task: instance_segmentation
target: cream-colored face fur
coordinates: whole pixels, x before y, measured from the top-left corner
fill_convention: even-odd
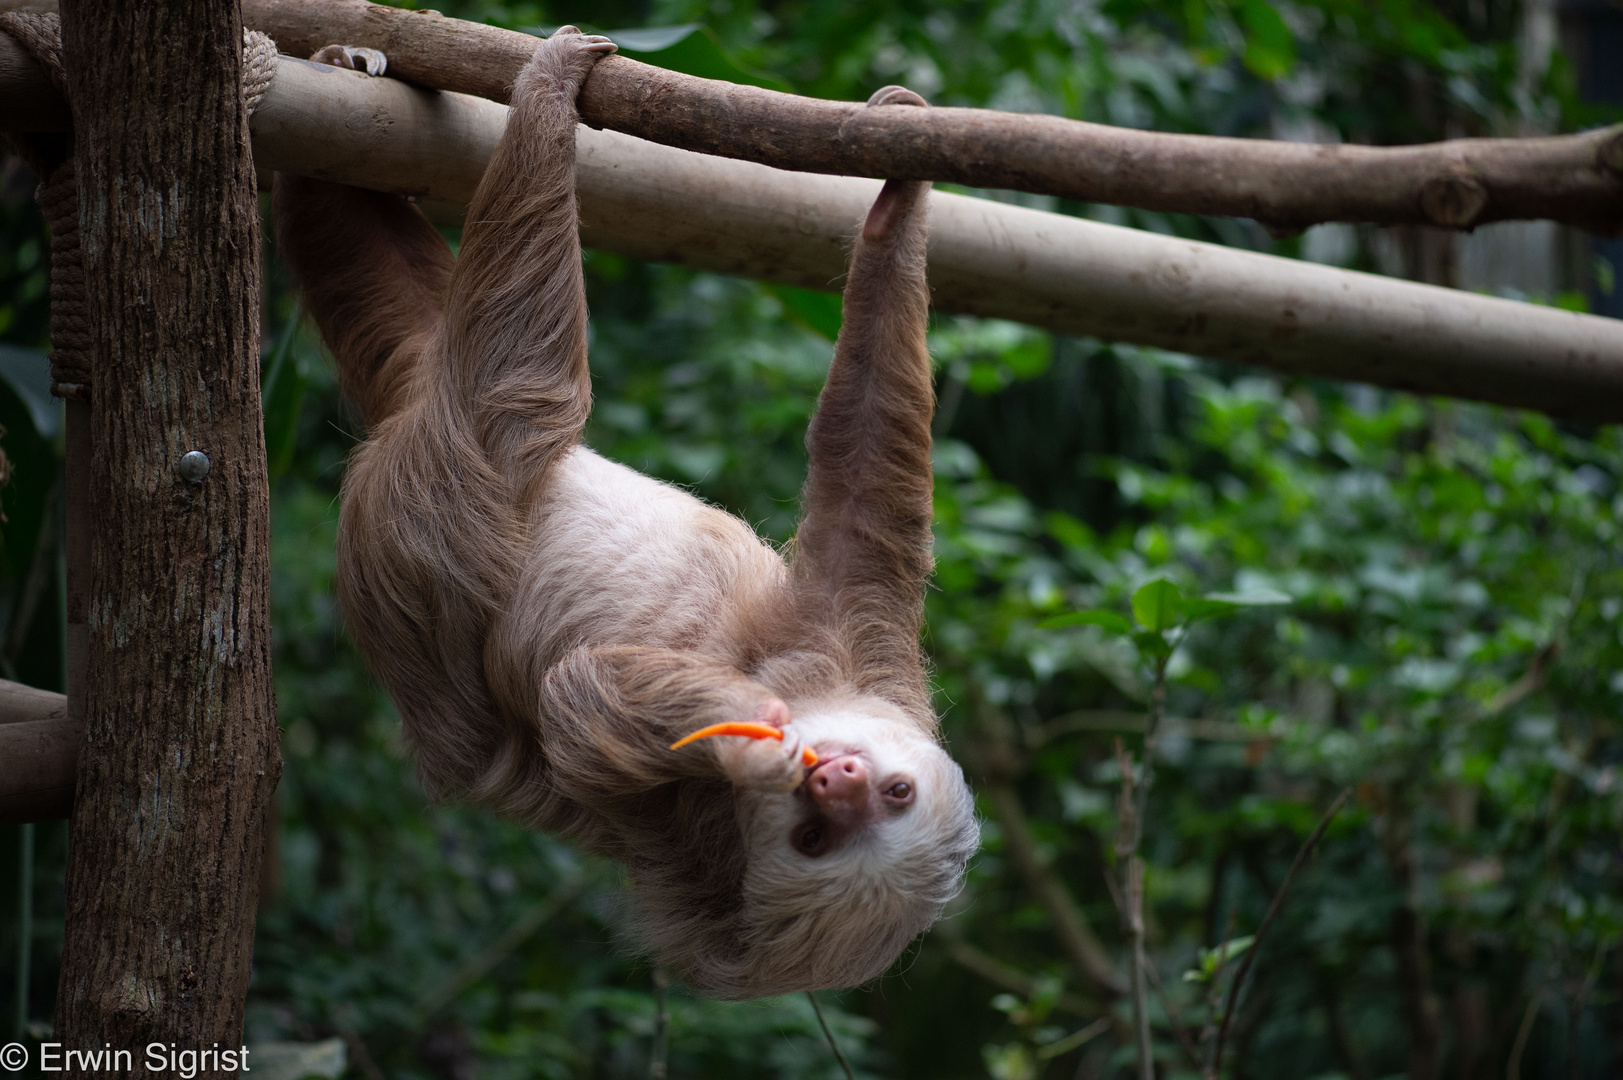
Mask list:
[[[747,840],[744,925],[754,953],[795,959],[794,967],[820,986],[848,986],[878,976],[906,943],[929,926],[961,887],[964,867],[980,841],[971,794],[959,767],[938,745],[882,701],[798,714],[792,725],[825,762],[850,753],[862,757],[876,792],[876,812],[869,822],[842,831],[824,851],[807,855],[796,842],[797,831],[809,823],[831,829],[804,786],[791,793],[739,793],[737,804],[741,830]],[[899,781],[911,786],[911,799],[899,806],[886,806],[883,792]]]
[[[884,868],[905,856],[921,827],[914,823],[955,815],[968,791],[960,769],[936,742],[882,701],[874,699],[842,707],[816,709],[801,714],[792,704],[790,729],[803,745],[811,747],[825,767],[849,756],[862,759],[873,796],[871,819],[846,829],[831,823],[827,831],[839,834],[809,852],[792,838],[797,827],[826,818],[804,783],[789,793],[743,791],[737,797],[738,816],[752,864],[766,872],[802,876],[802,871],[883,875]],[[889,795],[899,786],[907,788],[904,799]]]
[[[636,939],[699,990],[732,998],[854,984],[881,973],[956,893],[979,832],[963,775],[941,747],[919,648],[923,592],[932,569],[930,437],[934,390],[926,344],[927,183],[888,182],[858,232],[845,292],[842,330],[808,438],[804,512],[794,543],[781,554],[735,517],[595,454],[580,445],[592,398],[573,165],[579,86],[612,43],[564,28],[542,44],[514,84],[508,127],[473,200],[457,258],[415,207],[395,197],[282,175],[274,190],[279,245],[369,430],[346,475],[339,535],[338,589],[352,636],[395,699],[429,793],[479,803],[623,862],[635,889]],[[785,716],[791,717],[783,744],[669,747],[685,735],[715,723]],[[873,108],[919,107],[917,95],[889,87],[869,102]],[[795,740],[813,748],[832,768],[803,778]]]

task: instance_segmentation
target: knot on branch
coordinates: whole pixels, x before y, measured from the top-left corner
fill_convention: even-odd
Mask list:
[[[1419,201],[1422,212],[1431,223],[1448,229],[1470,229],[1489,202],[1489,195],[1484,185],[1472,176],[1457,174],[1435,177],[1426,181],[1419,194]]]

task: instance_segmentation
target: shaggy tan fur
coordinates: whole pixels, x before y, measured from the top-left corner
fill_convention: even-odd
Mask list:
[[[804,521],[786,560],[738,519],[594,454],[579,443],[590,405],[585,306],[574,193],[575,94],[595,60],[613,46],[567,28],[542,45],[515,85],[507,132],[474,198],[456,261],[424,218],[402,200],[306,179],[278,176],[274,200],[281,249],[370,429],[344,483],[339,560],[341,597],[352,634],[397,701],[427,789],[437,797],[474,800],[625,862],[636,894],[642,942],[700,990],[732,998],[855,984],[881,973],[956,891],[979,834],[963,775],[941,748],[918,644],[923,590],[932,568],[930,438],[933,391],[925,341],[926,183],[887,183],[856,242],[836,355],[810,433]],[[827,759],[860,759],[874,778],[873,806],[847,834],[825,821],[798,753],[805,745]],[[783,742],[726,738],[668,751],[675,739],[711,722],[792,716]],[[808,856],[790,839],[811,824],[838,841]],[[910,92],[888,87],[871,105],[923,104]]]

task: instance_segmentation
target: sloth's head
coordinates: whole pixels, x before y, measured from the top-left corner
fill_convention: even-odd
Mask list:
[[[929,927],[960,888],[966,864],[980,843],[972,795],[959,767],[930,735],[888,703],[864,698],[837,704],[810,704],[794,708],[794,729],[819,760],[799,788],[790,793],[736,792],[735,809],[743,846],[743,876],[735,908],[724,915],[724,930],[709,942],[668,942],[659,951],[698,989],[725,997],[755,997],[801,990],[852,986],[880,975],[916,936]]]

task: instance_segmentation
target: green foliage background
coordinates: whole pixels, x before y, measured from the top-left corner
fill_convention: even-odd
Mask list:
[[[1294,602],[1199,626],[1175,657],[1145,844],[1150,950],[1164,992],[1153,999],[1161,1074],[1195,1075],[1175,1029],[1196,1044],[1212,1000],[1202,950],[1253,933],[1297,848],[1339,789],[1357,793],[1306,867],[1260,954],[1234,1027],[1232,1075],[1262,1077],[1500,1076],[1597,1077],[1623,1074],[1620,734],[1623,574],[1617,555],[1623,435],[1522,413],[1270,376],[1150,350],[1052,336],[1011,324],[938,317],[930,341],[938,366],[937,559],[927,638],[951,747],[980,783],[1013,787],[1020,815],[983,803],[985,846],[950,917],[874,985],[823,998],[836,1034],[861,1075],[910,1078],[1111,1076],[1131,1060],[1126,1004],[1086,980],[1056,934],[1037,879],[1057,882],[1121,967],[1121,933],[1108,886],[1119,778],[1112,740],[1136,744],[1148,684],[1129,647],[1090,626],[1040,630],[1038,623],[1078,608],[1126,609],[1132,590],[1161,576],[1191,592],[1280,590]],[[286,762],[257,943],[248,1040],[347,1039],[352,1074],[371,1077],[631,1077],[649,1075],[657,974],[619,943],[618,870],[478,812],[428,805],[400,748],[394,710],[349,646],[331,593],[337,485],[358,430],[268,251],[265,404],[272,467],[276,686]],[[938,102],[1046,112],[1160,130],[1393,142],[1581,126],[1607,117],[1579,100],[1571,63],[1559,50],[1544,63],[1522,45],[1523,5],[1502,0],[1022,0],[934,5],[911,0],[660,0],[568,7],[470,1],[440,5],[448,14],[522,28],[639,28],[633,56],[697,73],[858,101],[886,82],[904,82]],[[805,422],[825,373],[839,306],[824,296],[588,253],[596,407],[588,438],[601,452],[694,490],[784,541],[794,528]],[[707,1002],[670,989],[670,1076],[821,1078],[841,1075],[803,997],[733,1005]],[[49,552],[57,453],[49,406],[30,413],[25,361],[0,389],[3,447],[14,463],[0,558],[13,623],[35,548]],[[14,169],[0,200],[0,338],[21,350],[46,348],[45,231]],[[43,1037],[53,1006],[65,829],[39,826],[29,1038]],[[1020,198],[1021,203],[1291,256],[1309,240],[1272,240],[1253,224]],[[60,610],[48,601],[6,640],[5,664],[25,682],[60,686]],[[1348,228],[1337,231],[1345,265],[1375,269],[1382,249],[1419,277],[1431,237]],[[0,963],[16,967],[15,890],[0,888]],[[1579,304],[1596,283],[1585,265],[1548,301]],[[0,881],[10,881],[19,833],[0,829]],[[1041,867],[1022,867],[1010,829],[1028,836]]]

